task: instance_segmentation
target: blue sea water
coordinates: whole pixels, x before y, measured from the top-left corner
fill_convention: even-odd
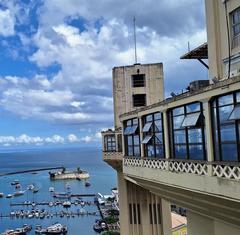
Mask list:
[[[11,207],[10,202],[22,202],[27,200],[42,201],[54,201],[49,191],[49,187],[53,186],[56,191],[64,191],[66,183],[70,185],[72,193],[81,194],[94,193],[111,194],[111,188],[115,187],[117,183],[116,179],[116,175],[112,168],[102,161],[101,152],[100,148],[93,147],[89,148],[85,147],[84,148],[66,149],[31,150],[29,150],[18,152],[10,152],[0,153],[0,174],[6,172],[11,172],[23,170],[59,166],[64,166],[68,169],[76,169],[77,167],[86,170],[90,173],[90,180],[91,186],[86,188],[84,182],[71,180],[69,181],[50,181],[47,171],[39,172],[36,174],[29,173],[0,177],[0,192],[2,192],[6,195],[15,191],[15,189],[11,184],[12,181],[16,179],[20,181],[22,189],[26,189],[29,184],[34,183],[40,190],[36,195],[29,191],[28,191],[22,196],[10,199],[0,198],[0,214],[7,215],[13,210],[19,210],[23,209],[31,211],[32,207]],[[68,235],[92,235],[96,234],[92,228],[93,223],[100,216],[81,216],[83,217],[65,218],[60,218],[60,217],[40,219],[39,218],[27,219],[20,219],[0,218],[0,234],[7,229],[13,229],[23,225],[24,224],[31,224],[34,228],[37,223],[44,226],[50,226],[52,223],[59,222],[68,226]],[[62,206],[56,207],[38,206],[37,209],[45,209],[50,212],[55,212],[63,210]],[[84,209],[92,212],[97,210],[96,206],[85,206]],[[82,207],[80,206],[72,206],[67,210],[72,211],[76,211]],[[93,198],[87,198],[83,200],[93,200]],[[34,230],[32,230],[30,234],[34,234]]]

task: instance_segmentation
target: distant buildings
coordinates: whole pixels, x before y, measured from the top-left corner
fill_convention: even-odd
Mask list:
[[[208,42],[182,56],[181,59],[198,59],[209,71],[209,81],[196,81],[190,84],[188,92],[178,95],[172,93],[172,98],[164,99],[164,88],[162,64],[136,64],[132,66],[118,67],[113,69],[113,85],[115,128],[102,133],[103,139],[103,159],[117,171],[118,181],[121,231],[121,235],[170,235],[172,224],[170,204],[174,204],[187,209],[188,235],[240,235],[240,102],[240,0],[205,0]]]

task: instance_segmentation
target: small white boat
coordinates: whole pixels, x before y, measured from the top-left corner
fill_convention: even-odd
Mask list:
[[[16,192],[12,195],[15,197],[19,196],[24,195],[25,191],[24,191],[21,190]]]
[[[11,185],[15,185],[14,186],[20,183],[20,181],[18,180],[13,180],[15,181],[11,182]]]
[[[54,187],[49,187],[49,192],[54,192],[55,191]]]
[[[57,223],[55,224],[50,226],[45,229],[40,226],[37,226],[35,232],[37,234],[67,234],[67,227],[59,223]]]
[[[11,194],[7,194],[6,198],[12,198],[14,196]]]
[[[0,198],[4,197],[4,193],[0,192]]]
[[[71,202],[69,201],[65,201],[62,203],[63,207],[71,207]]]

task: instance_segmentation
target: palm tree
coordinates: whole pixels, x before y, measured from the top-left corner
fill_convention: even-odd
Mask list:
[[[62,169],[62,173],[65,173],[66,169],[63,165]]]
[[[77,170],[78,173],[82,173],[82,171],[80,167],[78,167]]]

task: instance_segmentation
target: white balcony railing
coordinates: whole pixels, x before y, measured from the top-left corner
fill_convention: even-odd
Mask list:
[[[188,161],[190,160],[185,161],[160,159],[154,159],[148,158],[150,159],[145,159],[129,157],[125,157],[123,161],[124,166],[129,167],[136,167],[149,168],[153,169],[162,170],[179,173],[186,173],[198,175],[202,176],[207,175],[215,177],[224,178],[234,180],[240,180],[240,165],[235,165],[216,163],[211,164],[206,162],[196,161]]]

